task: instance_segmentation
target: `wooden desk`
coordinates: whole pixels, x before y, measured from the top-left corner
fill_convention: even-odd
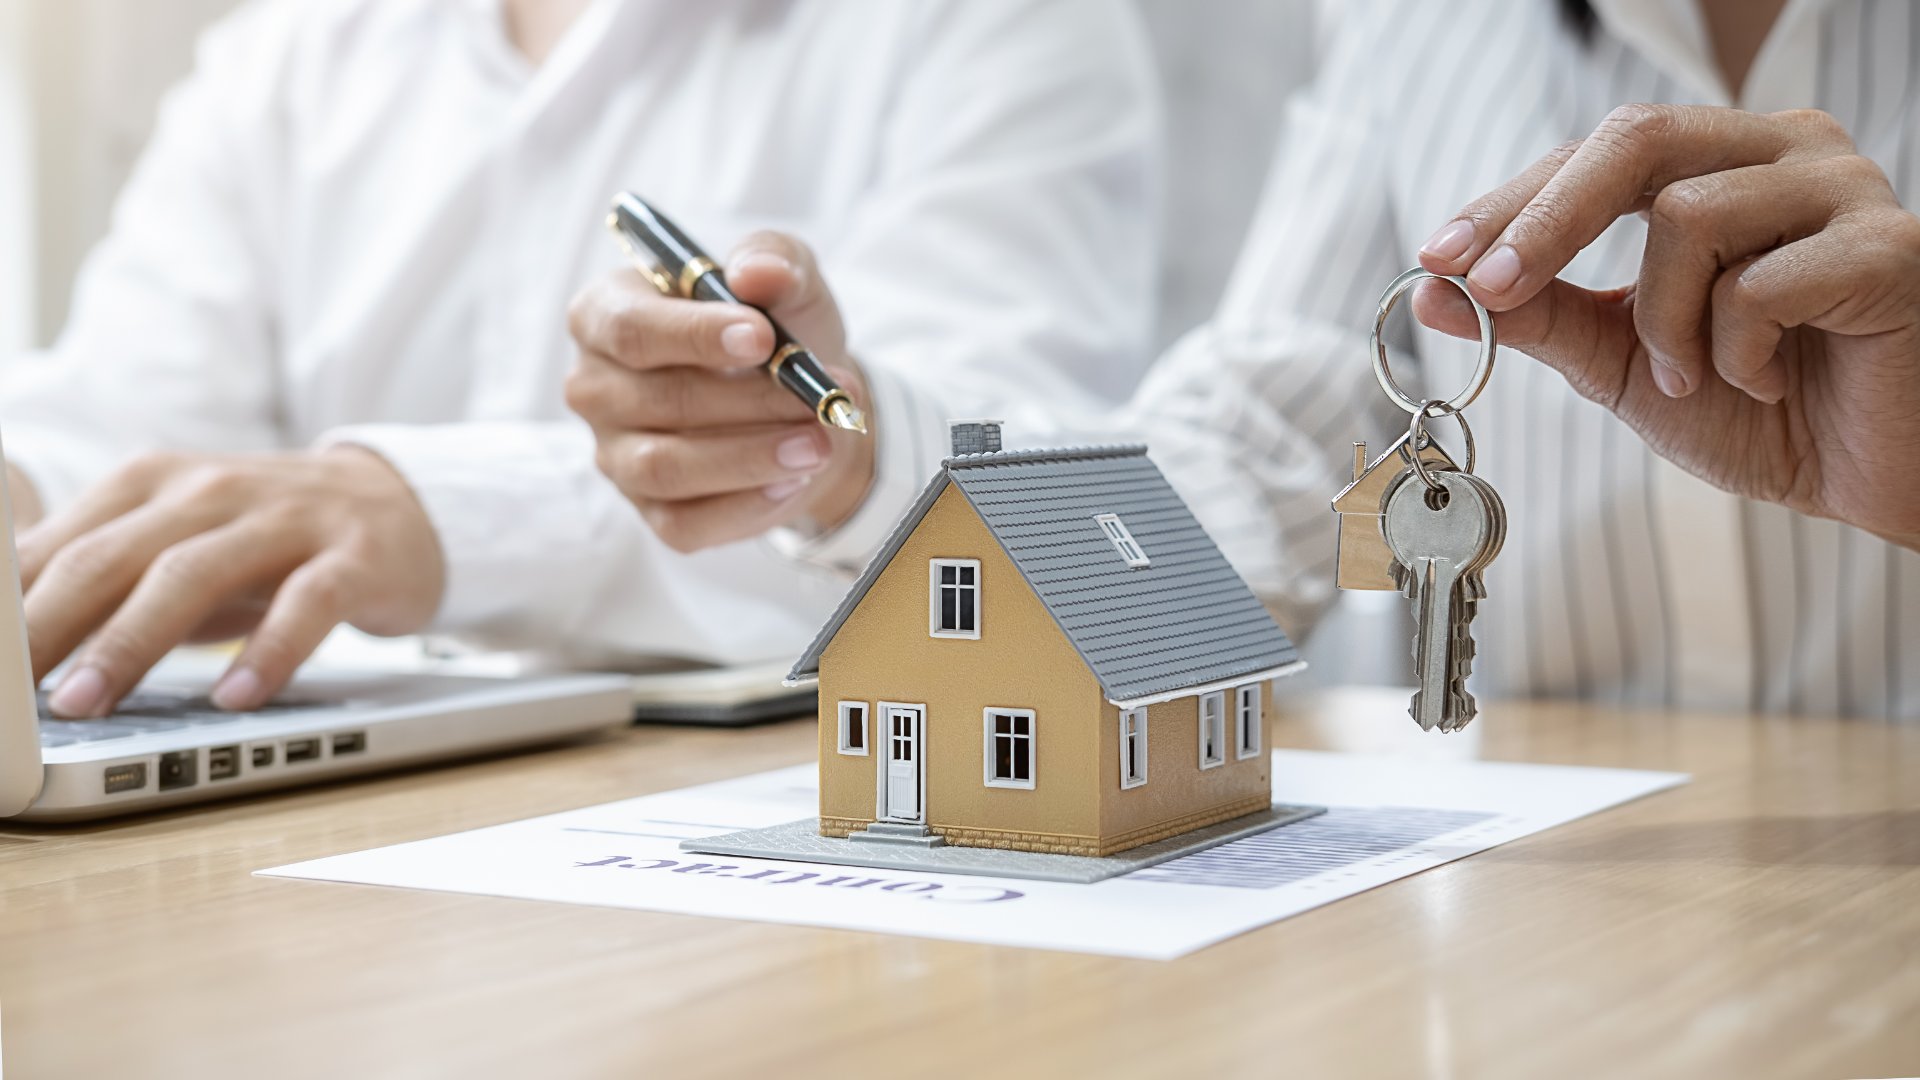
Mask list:
[[[1397,695],[1347,690],[1292,705],[1275,730],[1275,744],[1693,771],[1693,784],[1437,869],[1165,964],[563,905],[254,878],[258,868],[551,812],[807,760],[814,741],[802,722],[738,732],[642,728],[604,742],[77,830],[0,829],[0,985],[6,1077],[227,1076],[1204,1076],[1889,1076],[1920,1072],[1920,731],[1867,722],[1667,716],[1564,705],[1493,703],[1465,736],[1420,738]]]

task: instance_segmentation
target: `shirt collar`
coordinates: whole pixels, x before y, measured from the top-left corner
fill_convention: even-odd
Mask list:
[[[1592,0],[1597,14],[1609,31],[1682,86],[1686,94],[1701,101],[1721,105],[1736,104],[1722,78],[1710,44],[1697,0]],[[1817,44],[1806,30],[1835,0],[1788,0],[1757,56],[1739,105],[1768,110],[1810,105],[1814,88],[1813,69]]]
[[[538,68],[533,67],[511,41],[507,32],[505,0],[445,0],[457,12],[469,42],[482,64],[493,70],[497,77],[522,87],[532,97],[541,98],[552,92],[551,88],[568,82],[608,40],[611,26],[617,21],[632,22],[636,14],[655,9],[671,11],[672,5],[631,4],[623,0],[595,0],[585,5],[577,20]]]

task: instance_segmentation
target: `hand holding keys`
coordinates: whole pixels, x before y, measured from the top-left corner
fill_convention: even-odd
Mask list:
[[[1404,464],[1383,491],[1377,523],[1391,561],[1386,574],[1412,602],[1416,629],[1413,649],[1418,687],[1409,710],[1424,730],[1458,731],[1475,717],[1477,705],[1465,685],[1474,651],[1470,625],[1485,590],[1482,573],[1504,544],[1506,520],[1503,502],[1489,483],[1474,474],[1475,454],[1471,431],[1462,412],[1489,379],[1497,346],[1490,317],[1476,302],[1482,333],[1482,351],[1472,383],[1452,400],[1413,400],[1400,389],[1388,368],[1381,331],[1396,299],[1430,272],[1415,268],[1397,278],[1383,295],[1372,337],[1376,378],[1391,398],[1413,416],[1407,432],[1356,478],[1350,492],[1397,453]],[[1467,450],[1464,471],[1428,459],[1423,453],[1433,441],[1426,428],[1429,420],[1450,415],[1461,427]],[[1370,577],[1354,566],[1351,580],[1343,575],[1342,587],[1364,587],[1354,581]]]

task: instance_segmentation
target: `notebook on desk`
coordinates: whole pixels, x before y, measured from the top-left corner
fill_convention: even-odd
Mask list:
[[[735,726],[812,714],[816,707],[817,693],[812,685],[796,688],[782,684],[791,665],[788,659],[755,661],[736,665],[705,665],[669,658],[638,660],[608,656],[596,658],[605,670],[622,669],[629,688],[635,722]],[[397,672],[506,677],[560,672],[555,658],[538,652],[508,652],[477,650],[440,638],[373,638],[347,628],[335,632],[316,657],[316,664]]]
[[[790,665],[785,661],[637,675],[632,678],[633,711],[636,722],[648,722],[735,726],[812,714],[816,711],[817,694],[815,686],[787,687],[782,681]]]

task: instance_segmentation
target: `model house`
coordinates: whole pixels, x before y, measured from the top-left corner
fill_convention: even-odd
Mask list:
[[[1353,480],[1335,495],[1332,506],[1339,519],[1336,580],[1341,589],[1398,590],[1389,568],[1394,560],[1381,528],[1382,506],[1386,488],[1407,462],[1400,454],[1390,451],[1374,462],[1368,463],[1366,442],[1353,443]],[[1454,461],[1437,442],[1430,442],[1418,454],[1429,467],[1456,468]]]
[[[1002,452],[996,423],[955,423],[953,451],[794,668],[792,679],[819,677],[821,834],[1101,856],[1269,808],[1271,797],[1265,730],[1274,680],[1303,667],[1291,644],[1140,446]]]

